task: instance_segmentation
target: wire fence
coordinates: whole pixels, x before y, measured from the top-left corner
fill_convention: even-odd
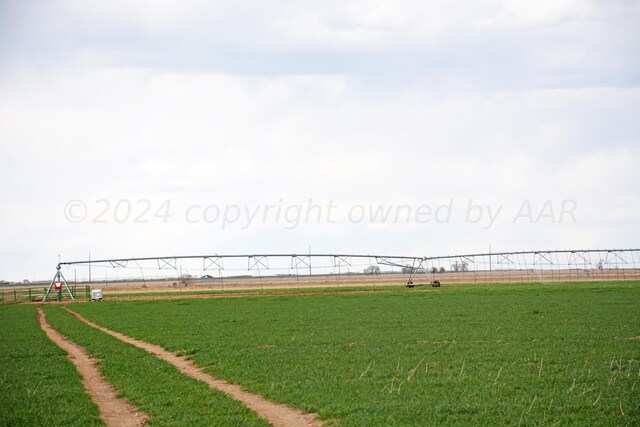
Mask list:
[[[9,289],[4,289],[0,290],[0,305],[43,301],[47,288],[46,286],[42,287],[16,287]],[[75,300],[88,300],[91,298],[89,285],[75,286],[73,285],[69,288]],[[66,292],[53,292],[49,300],[54,301],[64,301],[71,300],[71,296]]]

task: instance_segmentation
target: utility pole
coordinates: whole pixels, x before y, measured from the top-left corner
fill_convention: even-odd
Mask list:
[[[91,254],[89,251],[89,284],[91,285],[92,280],[91,271]]]

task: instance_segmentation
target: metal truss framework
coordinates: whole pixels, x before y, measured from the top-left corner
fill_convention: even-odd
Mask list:
[[[186,260],[201,260],[202,271],[216,270],[221,279],[226,262],[245,262],[247,272],[257,272],[260,277],[269,270],[274,261],[286,261],[290,270],[299,276],[299,270],[312,274],[312,269],[323,263],[333,269],[333,274],[340,275],[343,270],[364,263],[398,269],[406,276],[407,285],[412,285],[417,276],[423,274],[429,279],[456,278],[474,282],[489,281],[551,281],[565,278],[601,280],[640,278],[640,249],[583,249],[481,253],[424,257],[408,256],[321,253],[297,254],[222,254],[106,259],[58,262],[56,275],[47,292],[48,296],[54,282],[66,282],[59,269],[63,266],[83,265],[94,266],[109,266],[113,268],[126,268],[130,262],[142,271],[142,265],[154,265],[157,270],[169,270],[177,272],[179,263]],[[616,276],[612,277],[612,271],[616,271]]]
[[[43,301],[47,301],[52,290],[53,289],[58,292],[58,300],[62,300],[62,286],[66,290],[72,300],[75,299],[72,293],[64,276],[61,271],[61,263],[56,268],[56,272],[50,284],[44,294]]]

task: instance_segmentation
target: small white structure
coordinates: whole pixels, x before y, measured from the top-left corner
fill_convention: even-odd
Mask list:
[[[102,289],[92,289],[91,292],[91,301],[102,301],[103,297],[102,293]]]

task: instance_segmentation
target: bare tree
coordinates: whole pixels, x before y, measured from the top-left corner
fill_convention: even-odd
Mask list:
[[[464,261],[455,261],[451,266],[453,271],[458,272],[464,272],[468,271],[468,262]]]
[[[371,265],[364,269],[364,274],[372,275],[376,275],[380,274],[380,267],[377,265]]]

